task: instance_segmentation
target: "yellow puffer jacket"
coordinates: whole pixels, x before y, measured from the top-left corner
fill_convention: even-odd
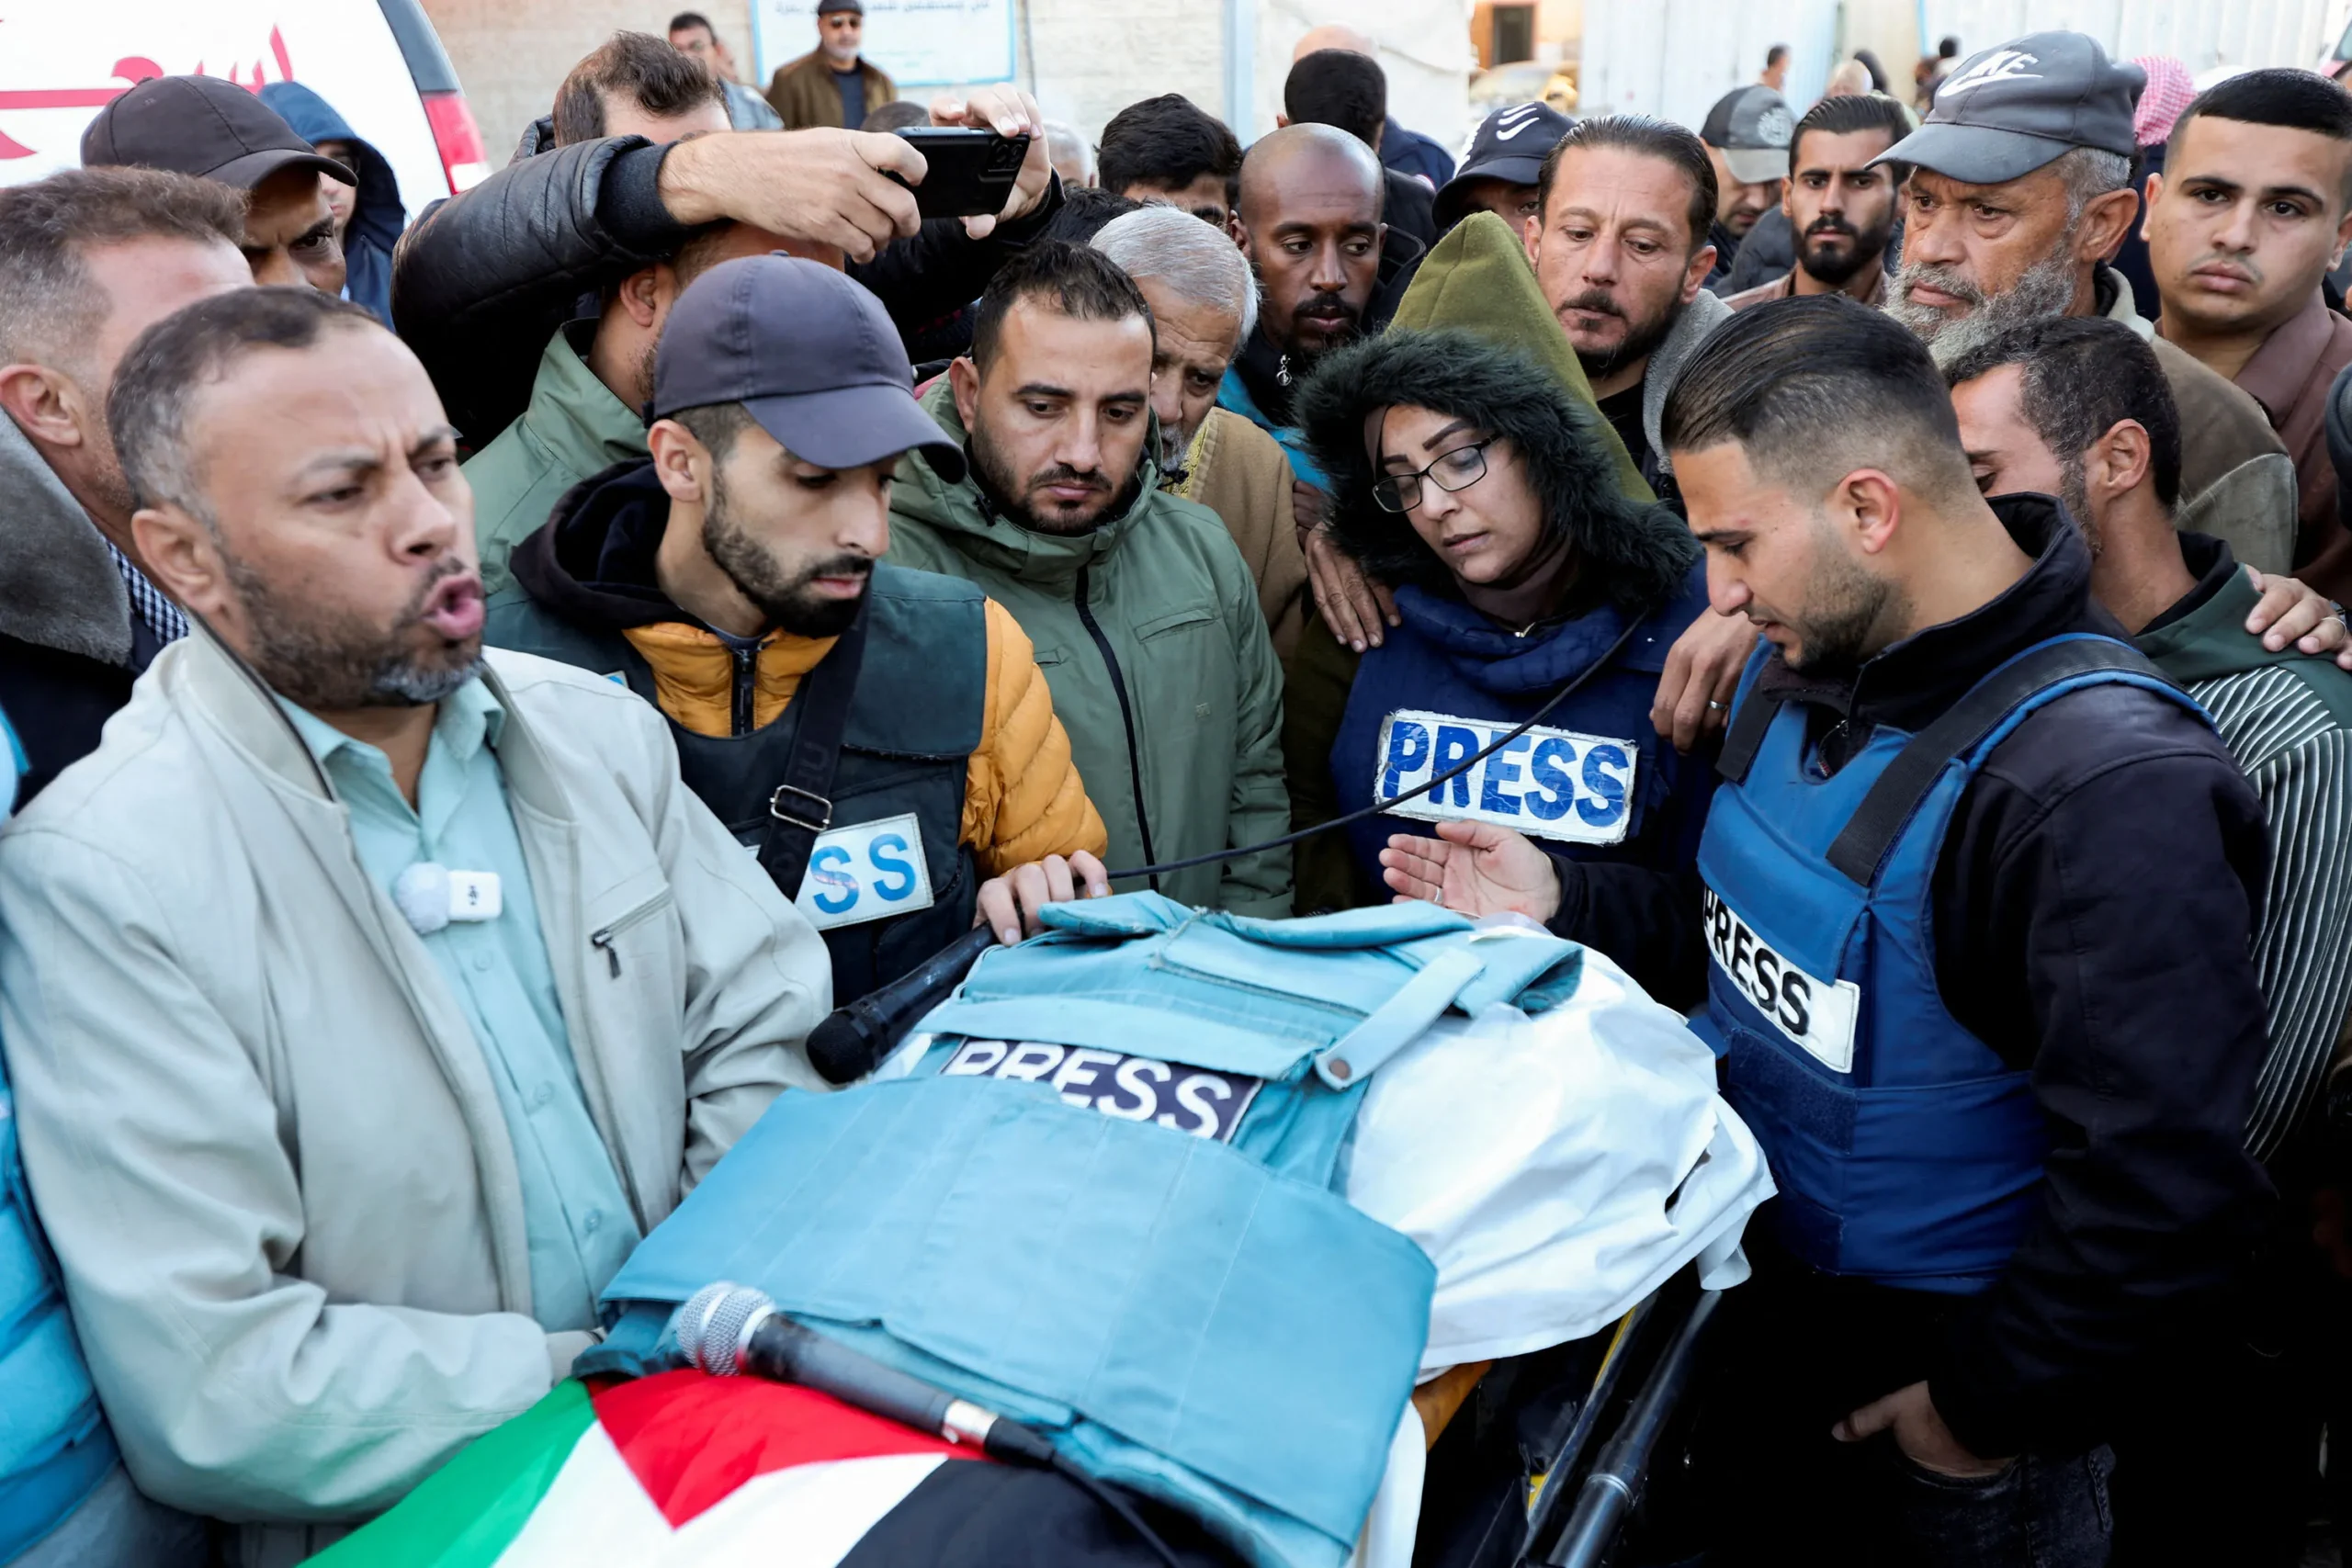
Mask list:
[[[1032,642],[1007,611],[992,599],[985,603],[988,661],[982,738],[969,760],[960,840],[971,847],[984,874],[992,876],[1050,853],[1106,852],[1106,829],[1073,764],[1069,739],[1054,710],[1047,682],[1035,662]],[[659,705],[676,723],[697,734],[724,738],[730,733],[733,658],[725,644],[707,629],[681,623],[661,623],[625,629],[623,634],[653,670]],[[784,712],[802,680],[831,650],[835,638],[808,638],[771,630],[760,648],[753,696],[753,723],[764,728]]]

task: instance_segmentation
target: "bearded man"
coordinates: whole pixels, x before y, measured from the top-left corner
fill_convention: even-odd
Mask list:
[[[1052,242],[1032,246],[1001,270],[979,303],[970,356],[957,360],[923,402],[945,434],[945,446],[916,446],[899,462],[890,501],[889,561],[967,579],[1008,610],[1035,645],[1078,769],[1106,828],[1114,868],[1185,861],[1281,838],[1290,824],[1280,744],[1282,679],[1251,572],[1216,512],[1162,491],[1150,438],[1156,323],[1142,291],[1114,262],[1094,250]],[[1286,916],[1292,893],[1288,849],[1272,848],[1125,882],[1128,888],[1150,886],[1182,902],[1253,915]]]
[[[151,326],[122,357],[108,399],[108,428],[131,492],[137,558],[196,626],[158,655],[95,752],[65,770],[0,842],[0,1013],[23,1155],[99,1396],[141,1488],[188,1512],[242,1521],[238,1561],[299,1561],[393,1502],[470,1440],[538,1402],[594,1338],[597,1295],[630,1252],[787,1085],[819,1086],[800,1043],[831,1002],[821,942],[680,781],[673,747],[653,710],[598,675],[481,647],[483,603],[454,432],[417,358],[362,308],[311,289],[219,293]]]
[[[490,640],[615,676],[667,717],[684,780],[822,932],[832,953],[835,1002],[845,1003],[913,968],[958,938],[985,909],[999,934],[1019,934],[1010,895],[1017,886],[1030,908],[1083,884],[1102,892],[1103,829],[1081,784],[1028,639],[1002,608],[963,581],[876,564],[889,544],[889,480],[902,453],[919,446],[960,474],[960,455],[914,401],[908,359],[880,300],[837,269],[773,254],[725,262],[698,276],[677,299],[651,368],[650,457],[619,463],[572,490],[514,556],[514,584],[492,601]]]
[[[2290,570],[2293,531],[2250,534],[2231,519],[2295,515],[2294,469],[2260,405],[2240,389],[2162,338],[2138,311],[2128,280],[2104,262],[2126,236],[2135,215],[2133,105],[2145,79],[2139,66],[2110,62],[2097,41],[2080,33],[2036,33],[1971,56],[1945,81],[1923,126],[1880,155],[1879,164],[1913,166],[1903,199],[1902,264],[1892,278],[1886,310],[1927,342],[1939,365],[1950,365],[2018,324],[2052,317],[2102,314],[2125,322],[2154,347],[2182,419],[2181,528],[2224,537],[2239,559],[2269,573]]]

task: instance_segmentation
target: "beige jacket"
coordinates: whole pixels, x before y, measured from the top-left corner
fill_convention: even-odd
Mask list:
[[[1292,491],[1294,475],[1286,455],[1272,436],[1246,418],[1223,408],[1213,408],[1201,424],[1185,456],[1182,483],[1162,486],[1168,492],[1209,507],[1223,520],[1251,572],[1276,654],[1287,669],[1303,625],[1307,596],[1307,571],[1296,533]]]
[[[516,1161],[484,1055],[431,956],[359,865],[344,808],[276,704],[201,631],[159,657],[93,755],[68,770],[0,838],[0,1031],[16,1091],[24,1165],[60,1262],[90,1369],[134,1479],[160,1501],[245,1522],[237,1556],[249,1565],[293,1562],[342,1532],[315,1524],[359,1520],[394,1502],[464,1444],[540,1399],[588,1339],[536,1325]],[[831,999],[822,942],[685,786],[661,717],[619,685],[562,665],[493,649],[488,679],[510,714],[497,745],[587,1103],[642,1227],[650,1230],[787,1085],[818,1086],[800,1044]]]

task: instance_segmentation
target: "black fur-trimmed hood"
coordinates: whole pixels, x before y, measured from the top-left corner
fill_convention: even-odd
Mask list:
[[[1515,446],[1546,507],[1547,525],[1573,541],[1590,586],[1624,609],[1652,607],[1674,596],[1701,551],[1686,525],[1668,508],[1631,501],[1622,492],[1613,461],[1595,433],[1600,416],[1576,400],[1555,375],[1526,355],[1464,329],[1392,330],[1329,355],[1299,390],[1294,410],[1317,458],[1333,483],[1335,538],[1368,573],[1392,585],[1413,583],[1452,593],[1452,575],[1401,515],[1383,512],[1371,498],[1376,474],[1366,444],[1367,421],[1374,410],[1401,405],[1427,408],[1467,422]]]

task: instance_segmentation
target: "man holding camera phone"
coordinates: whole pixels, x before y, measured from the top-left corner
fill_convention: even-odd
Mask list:
[[[902,137],[826,129],[780,132],[715,131],[662,143],[644,136],[606,136],[524,157],[468,192],[435,207],[404,236],[394,261],[394,325],[424,363],[465,442],[480,449],[524,412],[542,352],[587,295],[605,296],[633,274],[673,258],[716,224],[743,224],[847,270],[881,299],[902,334],[929,324],[978,299],[1001,265],[1035,239],[1060,203],[1035,99],[1013,86],[991,86],[933,103],[932,123],[1033,138],[1007,198],[993,213],[922,221],[913,191],[928,172],[922,151]]]

